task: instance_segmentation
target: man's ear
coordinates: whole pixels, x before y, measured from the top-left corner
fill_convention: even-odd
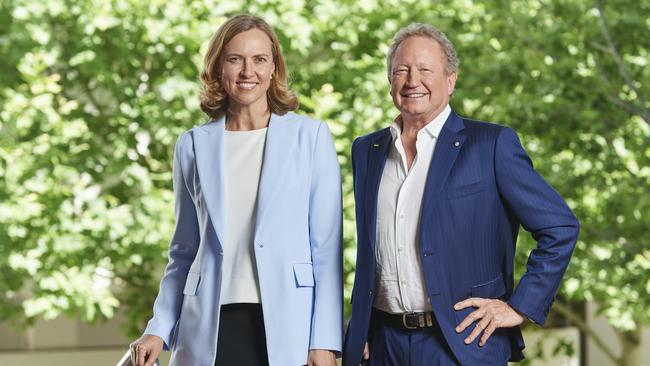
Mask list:
[[[458,73],[454,72],[447,76],[447,83],[448,91],[448,95],[450,95],[453,93],[455,86],[457,78],[457,74]]]

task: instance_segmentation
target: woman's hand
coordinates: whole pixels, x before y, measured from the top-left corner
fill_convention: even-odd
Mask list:
[[[364,361],[368,361],[370,357],[370,353],[369,344],[368,342],[365,342],[364,349],[362,356],[362,360]]]
[[[163,339],[157,336],[146,334],[130,344],[131,360],[134,366],[153,366],[161,352],[163,348]]]
[[[308,361],[307,366],[336,366],[336,357],[334,352],[329,350],[314,349],[309,351],[308,356]]]

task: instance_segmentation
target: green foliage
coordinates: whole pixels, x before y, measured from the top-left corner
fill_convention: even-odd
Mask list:
[[[460,114],[513,126],[519,133],[537,168],[568,201],[582,222],[583,232],[561,292],[569,299],[595,301],[615,326],[626,330],[650,322],[650,245],[646,235],[650,208],[650,90],[649,49],[650,3],[627,0],[608,1],[603,7],[586,0],[464,1],[294,1],[86,0],[6,0],[0,3],[0,240],[0,320],[26,325],[37,317],[80,314],[87,322],[112,316],[118,308],[127,314],[129,334],[138,334],[150,314],[173,225],[170,165],[172,147],[178,133],[207,120],[198,107],[198,75],[208,39],[227,16],[244,11],[262,16],[273,25],[280,38],[291,74],[293,89],[300,95],[301,111],[328,122],[335,137],[343,174],[346,296],[349,300],[355,257],[355,234],[349,145],[355,137],[388,124],[397,115],[389,97],[384,58],[393,33],[411,21],[430,22],[445,31],[457,47],[461,61],[457,88],[451,104]],[[533,244],[528,234],[521,233],[518,271],[522,272],[527,252]]]

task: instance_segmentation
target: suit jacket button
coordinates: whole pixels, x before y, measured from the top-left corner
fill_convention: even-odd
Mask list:
[[[371,290],[369,290],[369,296],[372,297],[373,295],[373,291]]]

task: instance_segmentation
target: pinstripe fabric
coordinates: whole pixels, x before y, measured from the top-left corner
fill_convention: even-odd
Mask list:
[[[439,136],[429,170],[422,206],[419,243],[422,266],[430,301],[446,341],[462,365],[502,365],[507,361],[521,360],[524,344],[519,327],[497,330],[484,347],[478,347],[478,339],[468,346],[463,343],[473,327],[457,335],[454,329],[473,309],[454,311],[453,306],[456,302],[471,297],[500,298],[538,324],[543,324],[570,259],[578,234],[578,221],[557,192],[535,171],[516,134],[512,129],[494,124],[464,119],[452,112]],[[344,347],[344,366],[358,365],[368,333],[371,308],[374,296],[375,250],[376,191],[386,158],[386,146],[390,139],[388,128],[356,139],[352,147],[357,225],[357,267],[353,291],[352,312]],[[538,245],[530,254],[526,270],[517,287],[514,286],[513,269],[515,246],[520,225],[530,232]]]

